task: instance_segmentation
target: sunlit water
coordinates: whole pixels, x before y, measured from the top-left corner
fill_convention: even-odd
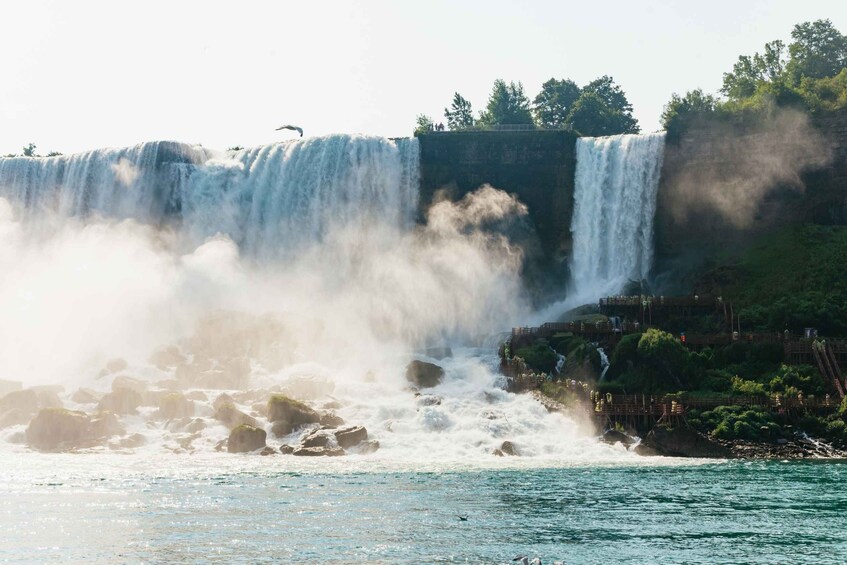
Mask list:
[[[0,560],[15,562],[94,562],[505,563],[520,555],[573,563],[842,563],[847,540],[841,525],[847,502],[845,463],[679,462],[641,458],[631,464],[614,466],[515,467],[517,460],[495,462],[503,467],[441,467],[422,463],[419,470],[379,465],[374,470],[361,459],[303,461],[288,457],[207,455],[200,458],[172,456],[165,460],[113,455],[28,455],[3,462],[0,477]]]

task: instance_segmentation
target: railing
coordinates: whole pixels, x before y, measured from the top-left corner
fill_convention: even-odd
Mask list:
[[[707,295],[695,295],[692,296],[616,296],[601,298],[599,304],[600,308],[614,306],[639,307],[702,307],[704,308],[723,307],[724,302],[722,298],[718,297],[717,298]]]

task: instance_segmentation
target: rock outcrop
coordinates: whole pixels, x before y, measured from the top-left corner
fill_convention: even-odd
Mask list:
[[[273,423],[272,431],[277,437],[285,436],[301,425],[319,423],[321,418],[319,413],[303,403],[282,395],[273,395],[268,402],[268,420]]]
[[[229,428],[232,429],[241,425],[245,425],[257,427],[258,423],[256,419],[241,411],[231,402],[216,402],[215,403],[216,408],[214,418],[221,422]]]
[[[410,382],[421,388],[429,388],[439,385],[443,379],[444,373],[443,368],[435,364],[417,360],[412,360],[406,368],[406,379]]]
[[[83,412],[73,411],[61,408],[47,408],[41,410],[29,425],[26,431],[26,440],[31,447],[43,451],[64,451],[78,448],[91,447],[101,443],[110,436],[123,434],[124,430],[114,414],[102,414],[92,418]]]
[[[368,439],[368,433],[366,428],[362,426],[355,426],[336,430],[334,435],[339,446],[345,449],[355,446]]]
[[[267,433],[262,429],[247,425],[240,425],[231,431],[227,444],[227,449],[229,453],[236,453],[251,452],[265,447]]]
[[[159,403],[159,409],[156,415],[159,419],[168,420],[183,418],[190,418],[194,416],[195,412],[195,405],[194,401],[187,399],[182,393],[176,392],[166,394],[162,397]]]
[[[733,456],[730,450],[691,428],[682,426],[671,428],[663,426],[655,426],[635,449],[640,455],[658,455],[682,457],[707,458],[724,458]]]

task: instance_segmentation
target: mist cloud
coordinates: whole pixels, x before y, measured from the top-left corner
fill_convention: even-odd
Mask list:
[[[724,124],[711,123],[701,129],[694,130],[692,138],[684,138],[678,146],[669,146],[666,150],[666,163],[677,164],[664,169],[669,177],[663,180],[666,205],[677,224],[695,220],[697,213],[705,208],[716,212],[729,223],[738,228],[747,228],[752,223],[761,204],[772,191],[782,187],[800,192],[806,189],[800,175],[806,170],[826,165],[831,160],[831,147],[825,138],[811,126],[807,115],[796,110],[776,109],[768,117],[739,135],[739,128]]]

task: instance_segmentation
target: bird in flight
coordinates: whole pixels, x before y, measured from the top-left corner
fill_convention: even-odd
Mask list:
[[[278,127],[275,131],[279,131],[284,129],[296,131],[300,134],[300,137],[304,136],[303,135],[303,129],[300,127],[293,125],[287,125],[289,124]]]

